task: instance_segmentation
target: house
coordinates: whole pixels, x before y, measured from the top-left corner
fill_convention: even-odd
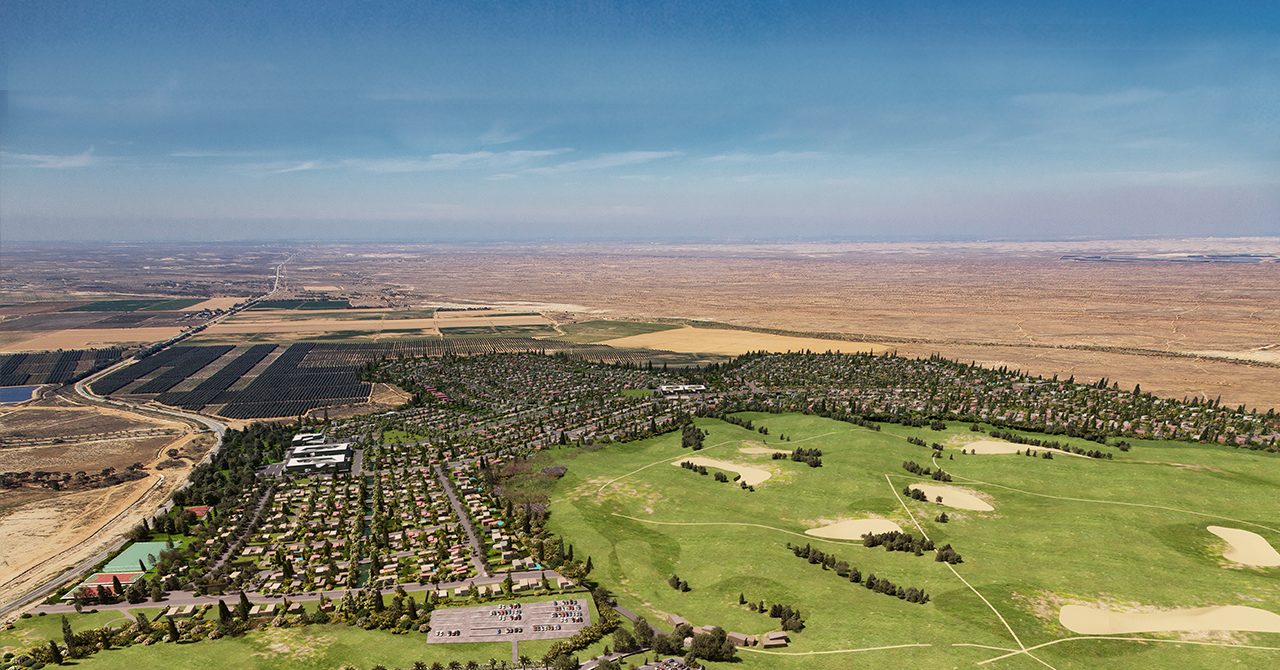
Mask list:
[[[727,640],[736,646],[741,647],[754,646],[757,641],[755,636],[730,631],[726,635]]]
[[[669,614],[666,619],[669,625],[673,627],[677,627],[681,625],[688,625],[692,627],[692,624],[686,619],[676,614]]]

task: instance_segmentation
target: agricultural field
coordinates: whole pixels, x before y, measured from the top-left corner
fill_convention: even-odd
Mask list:
[[[564,335],[561,339],[573,342],[586,343],[595,343],[627,337],[670,330],[679,329],[680,325],[623,321],[592,320],[566,324],[559,326]]]
[[[547,452],[534,464],[567,466],[567,474],[549,485],[549,527],[594,559],[595,577],[612,586],[622,605],[655,621],[676,613],[693,622],[759,636],[782,623],[739,602],[787,605],[802,612],[803,628],[783,650],[739,649],[744,667],[953,667],[985,662],[995,668],[1166,668],[1271,667],[1280,653],[1280,568],[1250,565],[1209,527],[1226,527],[1258,533],[1272,548],[1280,545],[1270,494],[1280,482],[1280,461],[1272,454],[1174,442],[1134,440],[1128,452],[1106,447],[1108,458],[1043,458],[1046,448],[1029,447],[1037,453],[968,454],[969,443],[999,441],[955,422],[941,430],[886,424],[879,431],[815,416],[747,412],[731,415],[755,430],[711,418],[697,420],[706,446],[695,453],[676,434],[599,448]],[[933,555],[866,547],[855,537],[834,540],[811,531],[860,518],[895,524],[903,533],[953,547],[961,563],[936,562]],[[1154,613],[1206,607],[1256,608],[1221,627],[1246,630],[1128,632],[1121,616],[1094,612]],[[675,465],[697,457],[722,464],[705,466],[710,473],[761,469],[768,476],[751,490]],[[788,545],[815,548],[861,572],[860,584],[797,555]],[[869,575],[928,594],[924,605],[866,589]],[[766,452],[799,448],[821,450],[820,468]],[[903,491],[916,483],[944,487],[943,501],[914,500]],[[949,483],[903,469],[907,462],[946,472]],[[1154,628],[1204,627],[1171,614]],[[960,492],[990,504],[991,511],[966,511]],[[1055,437],[1080,449],[1097,449],[1096,443]],[[1089,624],[1078,623],[1072,606],[1088,608]],[[667,583],[674,574],[690,588],[684,593]],[[940,455],[907,439],[942,445]]]

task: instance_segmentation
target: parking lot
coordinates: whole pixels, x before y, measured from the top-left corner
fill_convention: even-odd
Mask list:
[[[431,613],[429,643],[485,642],[558,639],[570,637],[591,623],[588,599],[574,599],[533,602],[501,603],[478,607],[436,610]]]

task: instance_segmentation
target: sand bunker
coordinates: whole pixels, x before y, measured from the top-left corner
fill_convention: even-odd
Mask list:
[[[1280,616],[1270,611],[1244,606],[1222,606],[1149,613],[1126,613],[1067,604],[1061,609],[1059,620],[1064,627],[1078,634],[1098,635],[1171,631],[1231,631],[1280,632]]]
[[[1230,547],[1223,554],[1228,560],[1247,565],[1265,567],[1273,567],[1280,566],[1280,554],[1268,543],[1266,539],[1256,533],[1239,529],[1221,527],[1217,526],[1208,526],[1207,530],[1227,541]]]
[[[749,447],[742,447],[740,450],[741,453],[754,454],[765,454],[782,453],[789,454],[793,452],[786,450],[782,450],[756,446]]]
[[[1016,453],[1026,448],[1024,446],[1012,443],[986,440],[960,445],[956,447],[981,454],[1009,454]]]
[[[920,484],[911,484],[909,488],[921,490],[931,502],[941,495],[943,501],[941,505],[958,509],[977,511],[994,511],[994,507],[970,493],[951,487]]]
[[[895,531],[902,532],[901,528],[894,522],[884,519],[858,519],[844,521],[818,528],[806,530],[804,534],[818,537],[847,540],[860,540],[864,534],[872,533],[879,534]]]
[[[681,462],[690,461],[696,465],[725,470],[739,474],[747,485],[752,486],[762,483],[771,477],[771,473],[763,469],[705,458],[690,458],[672,462],[671,465],[679,467]]]

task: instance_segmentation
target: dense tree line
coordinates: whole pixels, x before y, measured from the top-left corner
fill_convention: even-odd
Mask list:
[[[834,555],[827,554],[808,545],[801,547],[788,544],[788,548],[798,557],[807,559],[810,564],[821,565],[824,570],[832,570],[839,576],[847,579],[852,583],[861,583],[870,590],[894,596],[912,603],[923,604],[929,602],[929,596],[921,589],[901,587],[886,579],[877,578],[874,574],[868,575],[864,581],[862,574],[856,567],[852,567],[845,561],[837,560]],[[949,545],[944,549],[951,549]]]

